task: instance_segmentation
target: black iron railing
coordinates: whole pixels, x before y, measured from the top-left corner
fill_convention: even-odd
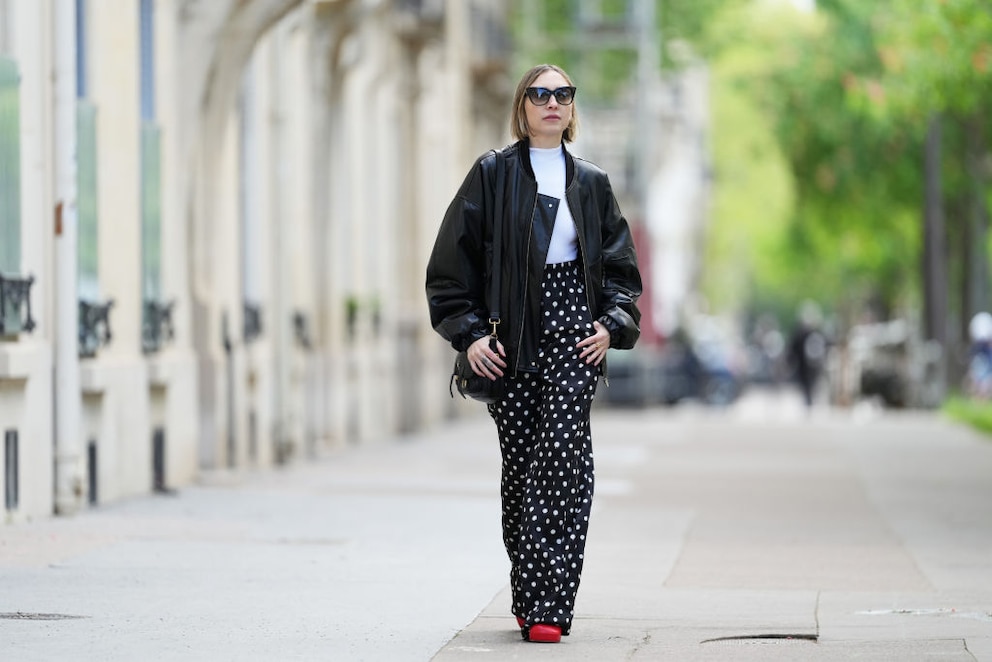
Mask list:
[[[144,352],[151,353],[159,351],[166,341],[171,341],[174,337],[174,327],[172,317],[175,301],[164,302],[152,300],[144,300],[143,307],[142,342]]]
[[[298,311],[294,313],[292,318],[293,322],[294,336],[296,341],[302,349],[307,350],[311,349],[313,345],[308,315],[302,312]]]
[[[13,335],[22,331],[31,332],[35,327],[31,309],[30,291],[34,281],[34,276],[29,276],[25,278],[0,275],[0,335]]]
[[[444,0],[393,0],[393,24],[400,36],[412,42],[423,42],[439,34],[443,28],[445,11]]]
[[[112,337],[110,322],[110,310],[114,304],[113,300],[102,303],[90,302],[80,299],[78,312],[79,346],[79,357],[91,357],[95,356],[99,348],[108,344]]]
[[[260,305],[251,303],[245,301],[243,304],[243,336],[246,343],[254,341],[262,335],[263,328],[262,317],[262,310]]]

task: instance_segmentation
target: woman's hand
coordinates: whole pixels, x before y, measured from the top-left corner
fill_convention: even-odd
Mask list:
[[[494,381],[499,377],[503,376],[503,371],[507,366],[505,359],[506,355],[503,345],[497,339],[496,346],[498,351],[494,352],[490,347],[490,336],[486,335],[474,342],[467,350],[467,355],[472,369],[477,375],[482,376]]]
[[[579,358],[584,359],[587,364],[599,365],[605,357],[610,344],[610,333],[603,324],[598,321],[594,321],[593,324],[595,331],[594,335],[588,337],[578,342],[576,347],[581,350]]]

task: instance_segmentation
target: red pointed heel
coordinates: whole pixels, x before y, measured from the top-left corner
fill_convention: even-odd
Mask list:
[[[530,627],[528,636],[530,642],[545,643],[559,643],[561,639],[561,628],[557,626],[542,624],[535,624]]]
[[[525,621],[522,617],[516,616],[516,621],[518,625],[518,627],[523,628],[525,623]]]

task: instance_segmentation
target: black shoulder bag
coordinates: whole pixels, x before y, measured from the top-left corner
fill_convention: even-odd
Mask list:
[[[502,267],[502,233],[504,184],[505,176],[502,153],[498,150],[494,150],[496,157],[495,211],[493,221],[493,250],[492,275],[490,286],[490,307],[489,323],[492,327],[490,338],[490,349],[497,351],[497,329],[500,323],[499,298]],[[474,372],[468,360],[467,351],[462,351],[455,358],[453,373],[449,385],[449,391],[453,397],[453,385],[464,398],[471,398],[487,404],[494,403],[503,397],[505,390],[504,378],[500,377],[495,380],[491,380]]]

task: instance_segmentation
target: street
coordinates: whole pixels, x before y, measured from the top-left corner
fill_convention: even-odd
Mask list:
[[[869,407],[804,412],[794,392],[753,392],[725,411],[690,404],[670,409],[596,409],[592,414],[597,480],[590,539],[572,634],[557,645],[523,643],[510,614],[505,557],[499,535],[499,458],[494,429],[485,415],[428,434],[345,449],[315,461],[268,472],[212,473],[174,495],[149,497],[90,510],[80,515],[0,528],[0,658],[5,662],[65,660],[275,660],[408,661],[515,660],[992,660],[992,441],[929,412],[886,412]]]

